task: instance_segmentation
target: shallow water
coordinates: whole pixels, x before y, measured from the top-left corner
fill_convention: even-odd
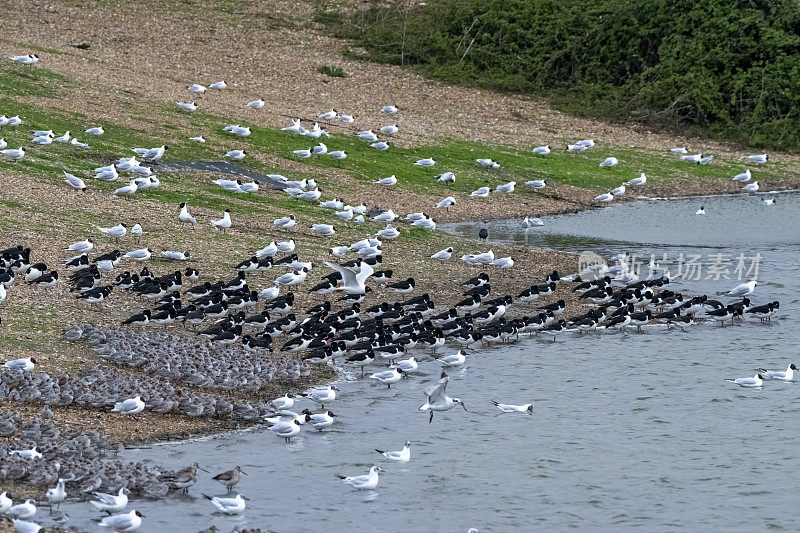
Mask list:
[[[218,516],[199,493],[222,494],[222,487],[205,474],[187,497],[173,496],[161,501],[135,501],[134,507],[146,514],[144,531],[194,532],[213,523],[223,532],[244,525],[279,531],[464,531],[473,526],[484,532],[581,529],[610,531],[637,527],[649,530],[798,530],[800,523],[796,508],[799,385],[769,382],[760,390],[740,389],[723,378],[752,375],[756,367],[783,368],[798,355],[796,264],[800,258],[800,195],[780,195],[776,206],[766,207],[755,197],[703,198],[707,216],[694,216],[698,200],[638,203],[547,219],[545,227],[522,231],[516,222],[490,224],[491,237],[576,252],[591,250],[606,256],[624,250],[646,254],[700,254],[708,268],[708,254],[762,254],[755,303],[781,300],[781,318],[768,324],[750,323],[723,328],[705,323],[684,332],[653,328],[644,333],[565,334],[555,343],[542,337],[471,353],[464,368],[452,371],[448,392],[463,399],[470,412],[459,409],[437,414],[432,424],[417,409],[424,400],[423,387],[438,377],[439,366],[428,359],[420,365],[420,374],[389,389],[369,380],[342,381],[340,397],[329,406],[339,417],[331,432],[304,432],[287,445],[264,429],[201,440],[126,451],[123,457],[181,467],[196,461],[215,473],[240,464],[248,474],[237,488],[251,500],[243,517]],[[387,469],[376,491],[357,492],[342,484],[334,474],[365,474],[373,463]],[[674,289],[709,294],[734,287],[738,280],[676,280]],[[413,441],[411,462],[402,466],[383,459],[373,448],[398,450],[407,439]],[[534,415],[497,415],[489,400],[513,403],[534,402]],[[73,525],[89,525],[86,503],[66,505]],[[454,230],[477,234],[477,226],[459,226]],[[295,407],[316,409],[310,402],[301,401]]]

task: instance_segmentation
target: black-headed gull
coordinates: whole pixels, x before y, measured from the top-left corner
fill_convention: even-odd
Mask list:
[[[752,155],[746,156],[755,164],[761,164],[766,163],[768,159],[768,155],[766,154],[758,154],[756,155]]]
[[[617,158],[613,157],[608,157],[598,165],[601,167],[611,167],[616,166],[619,162]]]
[[[177,105],[183,110],[188,112],[192,112],[196,110],[198,106],[197,107],[196,102],[192,102],[176,101],[176,105]]]
[[[257,108],[262,108],[266,105],[264,100],[259,98],[259,99],[252,101],[248,102],[245,106],[250,108],[259,109]]]
[[[754,182],[746,184],[742,189],[743,191],[748,192],[757,192],[760,188],[758,183],[759,182],[755,181]]]
[[[744,283],[739,285],[730,290],[727,294],[730,296],[740,297],[741,296],[746,296],[752,293],[755,289],[757,285],[757,281],[753,280]]]
[[[637,186],[641,186],[645,184],[647,180],[645,173],[641,173],[639,177],[635,178],[632,179],[625,183],[628,185]]]
[[[419,166],[420,166],[428,168],[433,167],[435,164],[435,160],[432,158],[424,158],[418,160],[413,164]]]
[[[391,384],[395,383],[401,380],[403,376],[403,372],[401,368],[395,367],[393,369],[371,374],[369,377],[377,380],[384,384],[387,384],[387,388],[391,388]]]
[[[101,527],[105,527],[117,532],[133,532],[137,530],[141,527],[143,515],[138,510],[133,510],[128,513],[124,513],[108,516],[102,519],[98,525]]]
[[[547,146],[538,146],[533,148],[532,151],[534,154],[543,155],[547,155],[551,153],[551,151],[550,147],[546,145]]]
[[[393,186],[397,183],[397,179],[395,175],[385,178],[381,178],[372,182],[374,184],[376,184],[389,187]]]
[[[751,173],[750,169],[746,169],[746,171],[738,174],[733,177],[732,180],[738,181],[744,183],[750,181],[751,177]]]
[[[133,398],[130,398],[120,402],[115,403],[112,412],[118,412],[122,414],[128,414],[132,415],[137,414],[144,410],[145,406],[145,402],[140,399],[142,398],[138,395]]]
[[[540,190],[545,188],[546,184],[544,180],[531,180],[526,182],[525,183],[525,184],[531,187],[535,190]]]
[[[515,189],[516,182],[512,181],[507,183],[498,185],[496,186],[495,191],[496,192],[507,194],[513,193]]]
[[[210,223],[219,230],[223,231],[231,227],[232,224],[230,216],[230,210],[226,209],[223,214],[223,219],[211,219]]]
[[[783,381],[794,381],[794,372],[798,370],[798,369],[794,363],[788,365],[786,371],[778,370],[772,370],[758,369],[764,379],[776,380]]]
[[[5,149],[0,152],[7,157],[15,162],[15,163],[20,161],[24,158],[26,151],[25,147],[21,147],[17,149]]]
[[[500,167],[500,164],[489,158],[479,158],[475,160],[483,167],[486,168],[496,169]]]
[[[453,250],[452,246],[447,248],[439,251],[431,255],[430,258],[445,261],[449,260],[452,256]]]
[[[763,383],[764,376],[757,374],[753,377],[733,378],[728,378],[724,381],[732,382],[742,387],[762,387]]]
[[[188,212],[188,208],[186,203],[180,203],[180,212],[178,218],[182,223],[196,225],[197,223],[196,219]]]
[[[470,194],[470,197],[479,198],[488,198],[491,192],[489,187],[488,186],[484,186],[474,191]]]
[[[241,494],[237,494],[234,498],[213,497],[203,494],[206,499],[210,500],[213,505],[221,512],[225,514],[232,515],[240,514],[245,511],[246,503],[245,499]]]
[[[101,126],[97,126],[99,127],[92,127],[86,130],[85,129],[85,133],[99,136],[104,134],[105,132],[104,128]]]
[[[614,195],[610,193],[604,193],[595,197],[595,200],[602,202],[610,202],[614,199]]]
[[[245,158],[247,154],[245,150],[235,149],[237,150],[229,150],[224,156],[234,161],[239,161]]]
[[[694,213],[697,215],[705,215],[706,213],[704,207],[705,206],[700,206],[700,208]]]
[[[394,105],[386,105],[381,108],[381,112],[388,114],[396,114],[398,111],[398,107]]]
[[[346,476],[338,474],[336,475],[345,483],[350,485],[354,488],[360,490],[371,490],[376,488],[379,482],[379,472],[383,471],[379,466],[372,466],[368,474],[357,476]]]
[[[78,190],[82,190],[86,189],[86,186],[82,179],[76,176],[65,171],[63,171],[65,178],[65,182],[69,185],[74,189]]]
[[[360,269],[357,273],[354,269],[326,262],[324,263],[342,276],[343,285],[336,290],[343,290],[346,294],[355,295],[360,295],[365,294],[366,290],[365,282],[374,272],[373,268],[365,262],[360,263]]]
[[[408,463],[411,458],[411,452],[410,448],[412,444],[410,441],[407,441],[404,446],[402,450],[396,451],[386,451],[378,449],[374,449],[376,451],[388,459],[398,462],[404,463]]]
[[[422,411],[430,410],[429,424],[433,419],[435,411],[446,411],[451,409],[457,404],[462,406],[466,412],[467,410],[462,400],[458,398],[448,396],[446,392],[446,388],[449,381],[449,378],[443,370],[441,376],[435,385],[427,387],[424,391],[427,396],[427,401],[418,409]]]
[[[492,400],[492,404],[493,404],[504,413],[510,413],[519,412],[526,413],[533,415],[533,405],[529,403],[520,405],[507,404],[503,404]]]
[[[226,82],[224,80],[217,82],[213,83],[208,86],[211,89],[221,90],[226,88],[227,86]]]

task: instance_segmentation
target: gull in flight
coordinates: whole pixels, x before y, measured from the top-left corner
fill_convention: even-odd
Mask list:
[[[751,388],[756,387],[762,387],[763,383],[764,376],[760,374],[756,374],[754,377],[736,378],[735,379],[729,378],[724,381],[732,382],[742,387],[747,387]]]
[[[420,406],[419,410],[423,411],[430,410],[429,424],[433,419],[435,411],[446,411],[452,409],[456,404],[460,404],[466,412],[465,404],[459,398],[451,397],[446,394],[446,389],[449,378],[443,370],[441,376],[435,385],[427,387],[424,391],[428,398],[427,402]]]
[[[372,466],[369,472],[369,474],[357,476],[345,476],[337,474],[337,477],[343,480],[343,482],[350,485],[354,488],[360,490],[371,490],[377,487],[379,480],[379,472],[384,472],[379,466]]]
[[[374,449],[379,453],[388,459],[398,462],[406,463],[410,461],[411,457],[411,452],[410,448],[412,444],[410,441],[407,441],[404,446],[402,450],[398,451],[386,451]]]
[[[213,497],[203,494],[206,499],[210,500],[213,505],[221,512],[230,515],[240,514],[244,511],[246,506],[245,499],[240,493],[236,497],[232,498]]]
[[[366,291],[365,281],[374,273],[374,269],[367,263],[361,261],[360,270],[357,274],[352,268],[325,262],[327,266],[340,273],[343,282],[342,286],[335,290],[343,290],[346,294],[355,295],[363,295]]]
[[[494,401],[491,402],[504,413],[523,412],[521,413],[528,412],[531,416],[533,413],[533,405],[529,403],[521,405],[504,404]]]

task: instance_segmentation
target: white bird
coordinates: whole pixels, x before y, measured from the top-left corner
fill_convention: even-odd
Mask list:
[[[294,150],[293,153],[294,154],[298,157],[304,159],[311,157],[312,153],[312,149],[302,149],[300,150]]]
[[[378,141],[378,137],[375,133],[370,130],[366,130],[357,133],[357,136],[362,139],[368,142],[374,142]]]
[[[273,283],[277,286],[286,286],[288,287],[298,285],[305,281],[308,273],[308,268],[303,268],[296,271],[286,273],[278,277]]]
[[[544,222],[539,218],[534,217],[530,218],[526,216],[523,220],[522,225],[527,228],[538,226],[543,226]]]
[[[388,459],[398,462],[404,463],[408,463],[411,458],[411,452],[410,448],[412,444],[410,441],[407,441],[404,446],[402,450],[398,451],[385,451],[377,449],[375,450]]]
[[[493,404],[504,413],[523,412],[527,412],[532,415],[533,413],[533,405],[529,403],[521,405],[505,404],[499,403],[495,401],[492,401]]]
[[[49,488],[46,492],[46,496],[49,502],[51,508],[56,503],[57,509],[66,498],[65,483],[65,479],[58,479],[57,485],[53,488]]]
[[[223,231],[231,227],[232,224],[230,216],[230,212],[227,208],[223,214],[223,219],[211,219],[210,223],[219,230]]]
[[[754,377],[734,378],[729,378],[724,381],[729,381],[735,383],[742,387],[754,388],[752,387],[761,387],[763,384],[763,378],[765,377],[760,374],[756,374]]]
[[[325,261],[325,265],[338,272],[342,277],[342,285],[335,290],[343,290],[346,294],[359,295],[365,294],[366,290],[365,281],[374,273],[374,269],[368,264],[362,262],[358,272],[351,268],[333,264]]]
[[[17,533],[39,533],[44,527],[36,523],[19,519],[13,519],[12,522]]]
[[[335,212],[334,215],[339,217],[343,219],[344,220],[350,220],[353,218],[354,214],[351,208],[347,208],[343,210]]]
[[[622,185],[610,191],[611,194],[615,196],[619,196],[624,194],[626,192],[626,188],[625,184],[622,184]]]
[[[487,158],[479,158],[475,161],[485,168],[490,168],[495,169],[500,167],[500,164],[491,159]]]
[[[379,214],[372,218],[373,221],[380,222],[392,222],[399,217],[394,211],[390,209]]]
[[[391,124],[393,125],[389,125],[381,127],[380,130],[383,134],[388,135],[393,135],[397,133],[398,133],[399,129],[396,124]]]
[[[754,182],[746,184],[742,189],[743,191],[748,192],[755,192],[759,190],[759,185],[757,181],[754,181]]]
[[[474,191],[470,194],[471,197],[480,198],[485,198],[489,197],[490,193],[490,189],[488,186],[484,186]]]
[[[0,150],[7,148],[8,144],[5,138],[0,138]]]
[[[188,206],[184,203],[180,203],[180,212],[178,218],[181,223],[196,225],[197,223],[196,219],[188,212]]]
[[[324,404],[336,400],[336,391],[339,390],[330,385],[322,387],[315,387],[304,393],[302,395],[320,404],[324,407]]]
[[[439,251],[431,255],[430,258],[445,261],[449,260],[452,256],[453,250],[452,246],[447,248]]]
[[[599,164],[600,167],[609,167],[616,166],[618,163],[618,159],[614,157],[609,157]]]
[[[127,233],[127,227],[124,223],[120,223],[115,226],[111,227],[103,227],[97,226],[98,230],[107,235],[109,235],[118,239],[124,237]]]
[[[614,199],[614,195],[610,193],[604,193],[595,197],[595,200],[597,200],[601,202],[610,202]]]
[[[226,88],[227,86],[226,82],[224,80],[217,82],[213,83],[208,86],[211,89],[221,90]]]
[[[39,62],[39,56],[36,54],[29,54],[25,55],[10,56],[10,59],[21,64],[28,65],[35,64]]]
[[[425,229],[432,230],[436,229],[437,224],[433,219],[428,217],[425,217],[420,219],[414,220],[412,224],[413,226],[418,227]]]
[[[264,100],[259,98],[259,99],[252,101],[248,102],[245,107],[253,108],[255,109],[262,108],[266,105]]]
[[[435,208],[439,208],[443,207],[448,209],[456,204],[456,201],[454,197],[450,196],[448,196],[440,201],[436,204]]]
[[[371,374],[369,377],[377,380],[384,384],[387,384],[388,388],[391,388],[391,384],[395,383],[401,380],[403,372],[400,368],[394,367],[392,369],[376,373]]]
[[[33,517],[36,513],[37,509],[35,504],[35,500],[31,499],[27,499],[23,503],[11,506],[6,514],[11,517],[18,519],[27,519]]]
[[[33,138],[31,142],[35,144],[43,145],[47,145],[52,144],[53,140],[53,138],[49,136],[38,136]]]
[[[106,511],[110,513],[123,510],[128,504],[128,494],[131,492],[125,487],[119,489],[117,495],[102,493],[98,492],[94,493],[95,500],[89,502],[97,509],[101,511]]]
[[[80,141],[76,138],[72,138],[70,142],[70,144],[76,146],[84,148],[89,148],[89,147],[88,143],[85,143]]]
[[[685,147],[676,147],[669,150],[673,153],[682,154],[687,154],[688,152],[687,148]]]
[[[788,365],[786,371],[778,370],[771,370],[759,369],[764,379],[767,379],[783,381],[794,381],[794,372],[798,370],[798,369],[794,363]]]
[[[245,193],[253,193],[259,191],[259,181],[255,180],[251,182],[242,183],[240,186],[240,190]]]
[[[508,269],[513,267],[514,263],[513,259],[510,257],[502,257],[504,258],[499,258],[492,260],[492,265],[498,267],[502,269]]]
[[[507,194],[513,193],[515,188],[516,182],[512,181],[504,184],[497,185],[494,192],[499,192]]]
[[[176,105],[180,107],[185,111],[190,112],[195,111],[198,107],[195,102],[176,101]]]
[[[136,223],[130,230],[130,234],[135,237],[137,242],[144,232],[142,226],[138,223]]]
[[[82,179],[76,176],[65,171],[63,171],[65,178],[65,182],[73,188],[77,190],[82,190],[86,189],[86,185]]]
[[[187,252],[182,252],[171,250],[162,251],[162,255],[168,259],[178,261],[188,261],[190,258],[190,252],[186,251]]]
[[[585,151],[589,148],[588,147],[584,145],[575,143],[577,144],[572,144],[568,145],[567,150],[569,152],[581,152]]]
[[[683,155],[681,156],[681,160],[691,163],[700,163],[700,162],[702,158],[702,154],[696,154],[694,155]]]
[[[11,507],[12,507],[13,503],[12,499],[8,496],[6,490],[0,494],[0,514],[6,514]]]
[[[114,195],[129,196],[134,194],[139,188],[135,180],[130,180],[128,185],[117,189],[113,193]]]
[[[93,241],[90,238],[85,240],[73,243],[64,250],[67,251],[79,253],[85,253],[91,251],[94,247]]]
[[[371,490],[377,487],[379,480],[379,472],[384,471],[377,466],[372,466],[368,474],[357,476],[348,476],[338,475],[339,478],[342,479],[345,484],[349,484],[354,488],[360,490]]]
[[[435,160],[431,158],[424,158],[417,160],[414,164],[414,165],[421,166],[427,168],[433,167],[435,164]]]
[[[595,146],[595,143],[593,139],[583,139],[585,140],[580,140],[575,143],[586,147],[587,148],[591,148]]]
[[[390,146],[387,142],[383,141],[379,141],[381,142],[377,142],[370,144],[370,146],[380,151],[384,151],[389,150]]]
[[[463,365],[466,361],[465,354],[460,350],[455,354],[445,356],[439,359],[439,361],[443,367],[454,367]]]
[[[335,414],[328,410],[322,413],[312,414],[308,423],[315,429],[321,432],[324,428],[332,426],[334,422]]]
[[[746,296],[754,292],[757,285],[757,281],[752,280],[747,282],[746,282],[739,285],[730,290],[727,294],[730,296],[739,297]]]
[[[293,228],[296,224],[296,219],[295,215],[289,215],[273,220],[273,225],[282,229],[289,229]]]
[[[37,449],[35,445],[33,448],[24,450],[13,450],[10,454],[15,455],[29,459],[38,459],[42,458],[42,455]]]
[[[381,178],[371,183],[376,184],[389,187],[393,186],[397,183],[397,179],[395,175],[385,178]]]
[[[238,494],[233,498],[212,497],[204,495],[220,512],[230,515],[240,514],[244,512],[246,505],[245,499],[241,494]]]
[[[135,510],[133,510],[128,513],[119,514],[106,517],[101,520],[99,524],[100,527],[106,527],[120,533],[134,532],[140,528],[142,523],[141,517],[144,515]]]
[[[301,133],[305,132],[305,128],[301,124],[301,119],[293,119],[292,125],[287,127],[281,128],[282,131],[289,131],[295,133],[301,134]]]
[[[312,224],[311,229],[313,232],[321,236],[331,236],[335,234],[335,229],[333,225],[325,224]]]
[[[765,198],[761,201],[763,201],[764,205],[774,205],[775,203],[775,199],[773,198]]]
[[[168,148],[165,144],[160,147],[152,148],[134,148],[131,150],[144,160],[148,161],[155,162],[159,160],[163,157],[165,153]]]
[[[699,164],[703,165],[707,165],[713,162],[715,156],[711,155],[713,156],[707,156],[700,159]]]
[[[628,185],[637,186],[641,186],[645,184],[647,180],[645,173],[641,173],[639,177],[638,178],[634,178],[625,183]]]
[[[14,127],[21,125],[23,122],[21,118],[17,115],[12,117],[8,118],[5,125],[9,126]]]
[[[278,242],[276,245],[278,252],[289,254],[295,250],[295,241],[292,239],[288,241]]]
[[[344,114],[340,113],[337,118],[343,123],[347,124],[351,124],[355,121],[354,117],[352,115]]]
[[[317,117],[320,119],[326,120],[330,120],[335,119],[338,113],[335,109],[331,109],[331,110],[321,114]]]
[[[92,127],[86,130],[85,129],[85,133],[93,135],[103,135],[105,132],[104,128],[101,126],[99,127]]]
[[[530,186],[535,190],[540,190],[545,188],[546,184],[544,180],[531,180],[526,182],[525,183],[525,184]]]
[[[430,410],[429,424],[433,419],[434,411],[446,411],[452,409],[456,404],[460,405],[467,411],[463,401],[458,398],[448,396],[446,393],[446,388],[450,378],[446,374],[443,370],[441,376],[435,385],[427,387],[424,391],[428,398],[426,402],[418,409],[422,411]]]
[[[62,135],[57,137],[53,139],[55,142],[66,143],[70,142],[71,138],[71,135],[69,130]]]
[[[229,150],[224,156],[234,161],[240,161],[246,157],[246,151],[244,150],[234,149],[236,150]]]
[[[738,181],[744,183],[750,181],[751,177],[751,173],[750,169],[746,169],[746,171],[742,173],[740,173],[733,177],[732,180]]]
[[[768,159],[768,155],[766,154],[759,154],[757,155],[752,155],[748,156],[748,160],[749,159],[755,164],[761,164],[766,163]]]
[[[26,150],[24,147],[21,147],[17,149],[5,149],[0,152],[10,159],[15,162],[19,162],[24,158]]]
[[[206,87],[200,84],[196,83],[194,83],[187,87],[187,90],[194,93],[201,94],[205,93],[207,89]]]
[[[409,358],[404,360],[400,360],[396,362],[397,363],[391,366],[399,368],[407,375],[414,373],[418,370],[418,364],[414,357]]]
[[[337,151],[332,151],[327,154],[337,160],[342,160],[346,158],[347,156],[346,152],[343,150],[335,150]]]
[[[398,108],[394,105],[386,105],[381,108],[381,112],[388,114],[395,114],[398,112]]]
[[[698,215],[705,215],[706,213],[704,207],[705,206],[701,206],[696,212],[695,214]]]
[[[269,428],[271,432],[286,440],[286,442],[290,442],[291,438],[299,434],[301,427],[300,421],[295,419],[292,422],[280,423],[274,425]]]
[[[139,249],[130,251],[125,254],[124,257],[138,261],[143,261],[148,260],[151,256],[153,252],[149,249]]]
[[[141,398],[138,394],[136,397],[127,399],[120,402],[115,403],[112,412],[118,412],[122,414],[128,414],[132,415],[137,414],[143,411],[145,407],[145,402],[141,400]]]
[[[547,155],[551,153],[551,150],[549,146],[538,146],[534,148],[533,147],[532,151],[534,154],[543,155]]]
[[[238,125],[229,125],[224,128],[224,131],[227,131],[237,136],[244,137],[250,136],[252,133],[250,127],[245,127]]]
[[[319,144],[315,146],[310,150],[312,150],[312,154],[317,155],[325,155],[328,151],[328,150],[327,146],[323,143],[319,143]]]
[[[455,174],[452,172],[448,171],[440,174],[436,176],[438,182],[451,183],[455,183]]]

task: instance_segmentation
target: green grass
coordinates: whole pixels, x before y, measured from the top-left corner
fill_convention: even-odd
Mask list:
[[[347,77],[342,67],[334,65],[325,65],[317,68],[317,71],[322,74],[326,75],[330,77],[338,77],[343,78]]]

